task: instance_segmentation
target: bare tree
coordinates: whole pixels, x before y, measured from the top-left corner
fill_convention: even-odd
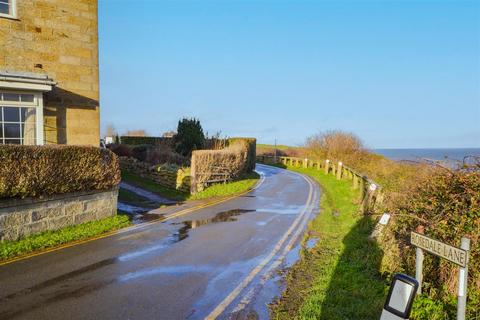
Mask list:
[[[307,139],[305,146],[310,155],[317,158],[327,158],[339,160],[344,159],[347,157],[363,152],[364,149],[363,144],[359,137],[352,133],[337,130],[329,131],[322,133],[322,132],[312,136]]]

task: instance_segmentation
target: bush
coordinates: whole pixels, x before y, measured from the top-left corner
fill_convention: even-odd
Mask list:
[[[248,151],[246,142],[242,141],[239,141],[222,150],[202,150],[194,151],[192,155],[192,166],[191,171],[194,182],[194,191],[201,190],[206,186],[210,184],[215,183],[231,181],[239,177],[244,173],[245,173],[248,165],[247,160]]]
[[[205,138],[203,130],[199,120],[195,119],[196,118],[190,119],[184,118],[178,122],[177,134],[175,137],[175,147],[177,152],[184,156],[190,156],[193,150],[197,150],[202,149],[205,143]]]
[[[228,141],[229,145],[234,145],[240,142],[241,143],[246,145],[247,153],[246,164],[245,171],[249,173],[253,171],[255,169],[256,157],[256,139],[254,138],[230,138]]]
[[[173,164],[180,165],[184,165],[189,163],[189,159],[179,154],[174,152],[168,147],[153,147],[149,149],[147,156],[146,161],[147,162],[153,165],[168,163]]]
[[[347,156],[348,157],[360,152],[364,149],[361,140],[355,134],[336,130],[317,134],[307,139],[306,146],[307,149],[312,156],[322,159],[329,159],[339,161],[345,161]]]
[[[400,260],[400,264],[395,271],[395,266],[384,266],[388,271],[394,272],[401,268],[405,269],[408,273],[413,274],[415,265],[415,252],[413,247],[409,245],[410,232],[415,230],[419,227],[424,229],[426,235],[443,242],[456,246],[460,246],[460,237],[466,235],[471,239],[471,245],[469,269],[469,283],[468,302],[470,317],[466,318],[473,318],[475,308],[480,311],[480,251],[477,244],[480,239],[480,166],[473,166],[455,170],[441,169],[421,183],[407,191],[403,197],[398,199],[390,208],[395,217],[391,232],[386,236],[395,239],[399,249],[400,257],[396,256],[388,257],[392,252],[391,248],[385,248],[386,261]],[[455,295],[458,285],[458,276],[457,267],[450,262],[426,253],[424,265],[424,282],[423,293],[432,300],[440,301],[446,306],[450,303],[451,297]],[[419,315],[418,319],[423,319]]]
[[[117,156],[109,150],[86,146],[28,146],[0,145],[0,198],[14,198],[35,197],[80,191],[101,190],[107,190],[119,184],[120,180],[120,171]]]
[[[132,157],[132,148],[129,146],[121,144],[112,144],[114,145],[109,145],[108,148],[118,156],[121,157]]]
[[[146,145],[137,145],[139,146],[134,146],[132,149],[132,157],[133,157],[140,161],[145,162],[147,158],[148,153],[150,148],[150,146]]]

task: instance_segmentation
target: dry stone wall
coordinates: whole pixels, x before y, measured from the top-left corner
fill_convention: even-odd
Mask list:
[[[138,161],[137,159],[129,157],[120,157],[119,159],[122,170],[126,170],[142,177],[147,178],[156,182],[160,185],[170,189],[178,190],[186,193],[190,193],[191,183],[191,178],[187,170],[181,169],[168,169],[159,165],[153,166],[144,162]]]
[[[79,224],[112,216],[117,215],[117,207],[118,187],[108,191],[90,192],[80,192],[54,196],[42,199],[35,198],[0,200],[0,240],[16,240],[25,236],[49,230],[56,230],[67,226]]]

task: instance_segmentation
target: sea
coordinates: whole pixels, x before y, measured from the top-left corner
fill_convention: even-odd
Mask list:
[[[464,160],[469,163],[473,163],[475,158],[475,157],[480,160],[480,148],[433,148],[429,149],[373,149],[372,151],[379,154],[396,161],[420,161],[424,160],[435,161],[439,161],[453,163],[462,163]]]

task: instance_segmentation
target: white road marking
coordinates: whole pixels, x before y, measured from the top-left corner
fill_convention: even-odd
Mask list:
[[[216,319],[220,314],[224,312],[227,307],[232,303],[234,299],[238,297],[241,292],[251,283],[254,278],[274,257],[278,253],[282,247],[284,243],[292,233],[300,222],[310,207],[312,199],[313,190],[313,186],[309,179],[302,175],[298,174],[300,176],[308,183],[309,187],[309,193],[305,207],[299,215],[294,221],[294,222],[281,239],[277,243],[271,253],[257,265],[229,295],[204,319]]]

